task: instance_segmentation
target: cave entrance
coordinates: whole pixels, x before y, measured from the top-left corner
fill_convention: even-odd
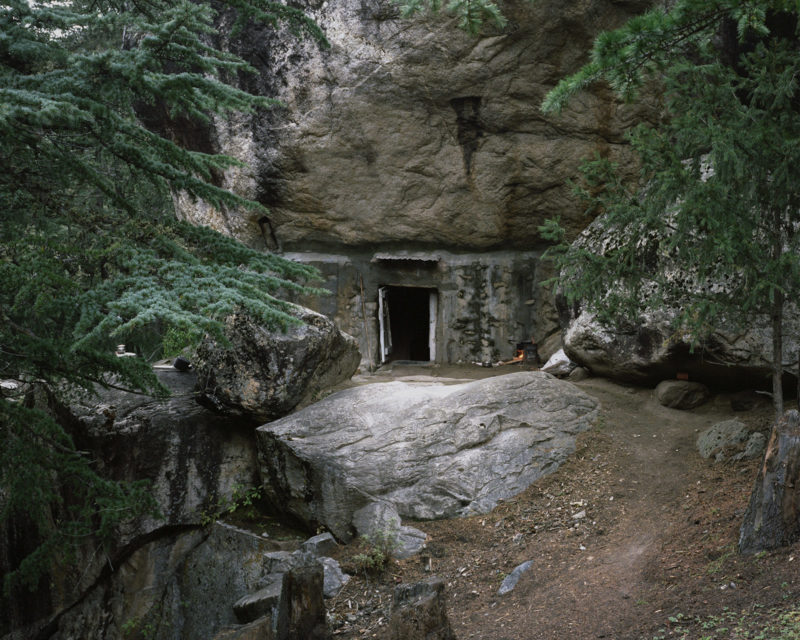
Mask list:
[[[438,304],[438,297],[436,289],[400,286],[381,286],[378,291],[380,348],[381,364],[391,361],[405,360],[410,361],[434,361],[436,356],[436,323]]]

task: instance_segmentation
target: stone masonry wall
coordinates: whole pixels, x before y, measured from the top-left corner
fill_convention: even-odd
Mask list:
[[[344,255],[320,254],[288,254],[291,258],[312,264],[323,272],[324,286],[331,295],[299,301],[331,317],[341,329],[357,338],[362,355],[362,369],[378,362],[378,287],[384,285],[435,289],[438,294],[438,315],[436,325],[436,362],[449,364],[506,360],[514,356],[517,342],[534,338],[539,344],[558,329],[554,309],[547,313],[549,295],[538,286],[539,255],[534,252],[489,252],[478,254],[456,254],[442,251],[419,255],[440,257],[438,262],[407,260],[375,260],[374,254]]]

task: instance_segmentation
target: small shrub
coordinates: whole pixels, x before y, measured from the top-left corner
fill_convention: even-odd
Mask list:
[[[356,566],[357,570],[369,574],[380,574],[385,572],[398,549],[400,545],[397,537],[396,520],[390,523],[392,528],[388,530],[381,529],[368,536],[362,536],[361,543],[364,551],[353,556],[352,561]]]
[[[261,488],[257,487],[247,487],[237,484],[233,489],[230,499],[221,500],[211,507],[202,511],[200,515],[201,526],[207,526],[224,516],[231,516],[235,514],[247,520],[254,520],[259,516],[257,504],[262,498]]]

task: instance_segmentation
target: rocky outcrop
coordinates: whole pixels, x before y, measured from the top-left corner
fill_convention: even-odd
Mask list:
[[[176,558],[201,542],[204,536],[196,530],[220,504],[230,503],[238,488],[256,486],[258,478],[256,451],[252,427],[205,409],[196,402],[194,373],[168,369],[156,369],[159,380],[173,393],[166,400],[114,389],[97,389],[93,396],[77,396],[61,388],[58,394],[43,388],[31,392],[41,397],[36,404],[60,420],[80,451],[89,452],[102,475],[113,480],[147,482],[159,513],[128,522],[119,527],[110,548],[101,547],[96,540],[86,539],[76,551],[75,570],[63,567],[41,582],[48,598],[33,611],[28,593],[19,593],[20,608],[40,618],[40,625],[53,614],[68,609],[60,620],[66,625],[71,616],[77,620],[75,628],[86,627],[76,637],[110,637],[103,629],[121,625],[136,612],[119,619],[107,606],[108,584],[112,570],[122,564],[121,579],[132,600],[142,581],[157,580],[155,575],[173,566]],[[132,579],[130,566],[143,567],[143,574]],[[18,538],[25,539],[24,523],[16,523]],[[8,566],[6,559],[0,558],[1,568]]]
[[[563,331],[564,350],[569,358],[597,375],[619,381],[650,385],[684,374],[689,380],[702,382],[713,388],[728,387],[769,388],[772,356],[771,321],[767,313],[751,318],[739,318],[732,312],[730,322],[723,317],[706,335],[696,338],[688,332],[676,329],[676,323],[691,295],[690,285],[699,290],[710,290],[717,286],[712,283],[692,284],[693,278],[667,257],[658,253],[658,245],[651,237],[646,245],[654,253],[658,268],[686,290],[685,298],[673,293],[671,303],[658,309],[645,311],[635,317],[621,318],[616,326],[602,324],[587,305],[579,303],[568,305],[562,296],[556,299]],[[800,332],[800,317],[788,303],[784,315],[783,365],[785,371],[797,371],[798,336]],[[586,228],[575,244],[589,251],[600,253],[620,241],[612,231],[604,231],[599,219]]]
[[[286,415],[303,401],[313,400],[320,392],[351,377],[359,366],[360,356],[356,340],[342,332],[326,317],[302,307],[292,306],[292,313],[301,323],[284,331],[267,329],[241,313],[226,318],[225,331],[228,346],[210,337],[198,347],[195,366],[203,399],[216,409],[228,414],[243,416],[250,420],[268,421]]]
[[[262,637],[247,635],[263,629],[259,621],[265,617],[280,623],[283,608],[286,630],[299,623],[291,616],[303,615],[297,592],[297,580],[292,583],[294,591],[287,592],[286,575],[312,567],[313,580],[305,593],[313,604],[314,626],[318,626],[320,605],[323,596],[332,597],[348,580],[334,560],[315,554],[321,544],[329,551],[335,543],[328,533],[325,541],[312,538],[292,553],[279,550],[284,544],[217,521],[206,528],[166,534],[137,548],[113,572],[109,572],[74,605],[55,619],[49,637],[55,640],[74,638],[102,638],[116,640],[132,637],[145,637],[157,640],[200,640],[216,637]],[[274,637],[283,640],[292,636],[285,632]]]
[[[247,423],[211,411],[198,404],[195,392],[196,376],[191,372],[180,372],[173,369],[156,369],[159,379],[173,393],[168,399],[156,399],[143,395],[107,389],[70,406],[75,437],[79,447],[94,452],[105,475],[116,480],[148,480],[162,517],[145,518],[130,526],[120,537],[120,545],[164,527],[200,524],[204,513],[212,513],[216,505],[229,502],[237,489],[255,486],[258,476],[255,443]]]
[[[250,118],[220,121],[209,134],[210,145],[248,162],[252,169],[228,171],[224,183],[268,205],[277,242],[252,219],[184,202],[184,216],[228,232],[253,245],[296,249],[327,245],[345,246],[410,243],[452,248],[528,247],[541,243],[538,228],[544,219],[559,215],[574,235],[586,223],[569,187],[581,160],[601,151],[620,163],[624,172],[632,169],[623,130],[649,109],[621,105],[601,86],[576,98],[560,116],[544,116],[538,108],[547,90],[586,61],[595,35],[650,7],[649,0],[585,0],[569,3],[547,0],[503,5],[509,24],[501,30],[487,25],[477,38],[460,31],[455,19],[434,16],[411,20],[400,18],[398,7],[375,0],[337,0],[300,3],[326,32],[330,48],[254,26],[229,45],[259,69],[258,77],[246,79],[248,88],[281,101],[283,106]]]
[[[402,518],[433,519],[489,511],[497,501],[520,492],[545,473],[554,470],[574,449],[575,436],[590,426],[597,413],[596,401],[569,383],[540,372],[522,372],[456,385],[433,385],[394,382],[344,390],[290,416],[258,428],[257,433],[263,487],[269,499],[311,526],[323,525],[339,539],[348,540],[353,536],[353,513],[377,499],[392,504]]]
[[[158,539],[143,544],[126,558],[115,571],[102,579],[76,604],[57,618],[57,631],[50,636],[55,640],[74,638],[104,638],[111,640],[142,636],[161,640],[185,638],[211,638],[216,630],[237,622],[232,606],[238,598],[258,589],[269,576],[261,561],[263,554],[275,548],[273,541],[218,523],[207,530],[198,529],[161,535]]]
[[[237,622],[233,607],[235,600],[261,588],[273,570],[262,560],[265,553],[281,547],[269,540],[242,532],[232,533],[217,525],[209,532],[204,529],[222,511],[234,510],[237,501],[259,482],[253,417],[240,402],[240,417],[215,412],[198,403],[196,372],[166,367],[154,371],[173,395],[162,399],[115,389],[98,389],[90,397],[36,387],[37,402],[65,425],[79,451],[90,452],[102,476],[117,481],[147,481],[159,512],[121,525],[111,546],[99,554],[96,541],[86,540],[75,561],[80,571],[57,571],[37,596],[38,611],[26,617],[13,610],[9,621],[0,616],[0,630],[19,620],[36,628],[44,624],[53,638],[95,637],[113,640],[134,634],[156,638],[208,638],[221,627]],[[282,367],[284,386],[276,390],[293,403],[351,374],[360,359],[352,339],[338,332],[329,320],[311,312],[297,311],[299,318],[308,322],[288,335],[253,341],[271,353],[249,354],[265,367]],[[331,596],[347,579],[330,558],[324,564],[325,588]],[[300,555],[309,558],[324,543],[316,540]],[[0,566],[9,567],[8,554],[0,551]],[[26,613],[34,601],[32,597],[19,607]],[[230,336],[237,346],[247,341],[243,336]],[[258,369],[251,360],[240,363]],[[24,538],[20,522],[20,531],[9,532]],[[59,398],[69,395],[70,405]],[[270,384],[261,379],[250,384]]]
[[[570,359],[590,370],[593,374],[624,382],[655,384],[664,379],[675,377],[677,373],[686,373],[691,379],[701,381],[711,386],[768,388],[772,347],[767,316],[758,318],[744,330],[720,325],[697,345],[692,344],[689,336],[675,331],[673,323],[678,314],[676,309],[666,309],[659,313],[647,313],[617,329],[600,324],[590,311],[584,309],[575,314],[565,313],[564,348]],[[790,337],[797,334],[790,327],[784,340],[784,366],[787,371],[796,370],[797,344]],[[793,325],[796,320],[789,318],[788,323]]]
[[[246,489],[259,484],[253,422],[211,411],[197,402],[195,373],[156,368],[158,378],[172,393],[171,398],[159,399],[112,389],[99,389],[96,395],[75,400],[68,406],[60,405],[52,393],[46,400],[69,428],[80,451],[91,451],[104,475],[119,481],[148,480],[161,515],[142,518],[120,528],[114,546],[102,553],[88,542],[80,561],[80,575],[57,573],[50,581],[51,596],[38,615],[43,618],[28,635],[44,624],[43,637],[60,640],[89,637],[116,640],[131,637],[147,637],[168,640],[211,638],[216,631],[239,622],[234,606],[238,600],[276,583],[280,586],[283,573],[300,564],[315,562],[322,567],[327,594],[334,595],[348,579],[332,559],[323,557],[336,545],[330,534],[311,538],[298,550],[301,540],[280,542],[220,523],[209,525],[220,511],[230,511]]]

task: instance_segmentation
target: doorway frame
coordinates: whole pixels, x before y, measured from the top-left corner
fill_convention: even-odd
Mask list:
[[[385,364],[389,359],[393,348],[391,332],[391,312],[388,298],[389,288],[422,289],[429,291],[428,308],[428,339],[429,357],[428,362],[435,362],[437,353],[436,344],[436,337],[438,325],[439,291],[436,287],[407,285],[403,284],[391,285],[378,285],[378,329],[380,349],[379,364]]]

